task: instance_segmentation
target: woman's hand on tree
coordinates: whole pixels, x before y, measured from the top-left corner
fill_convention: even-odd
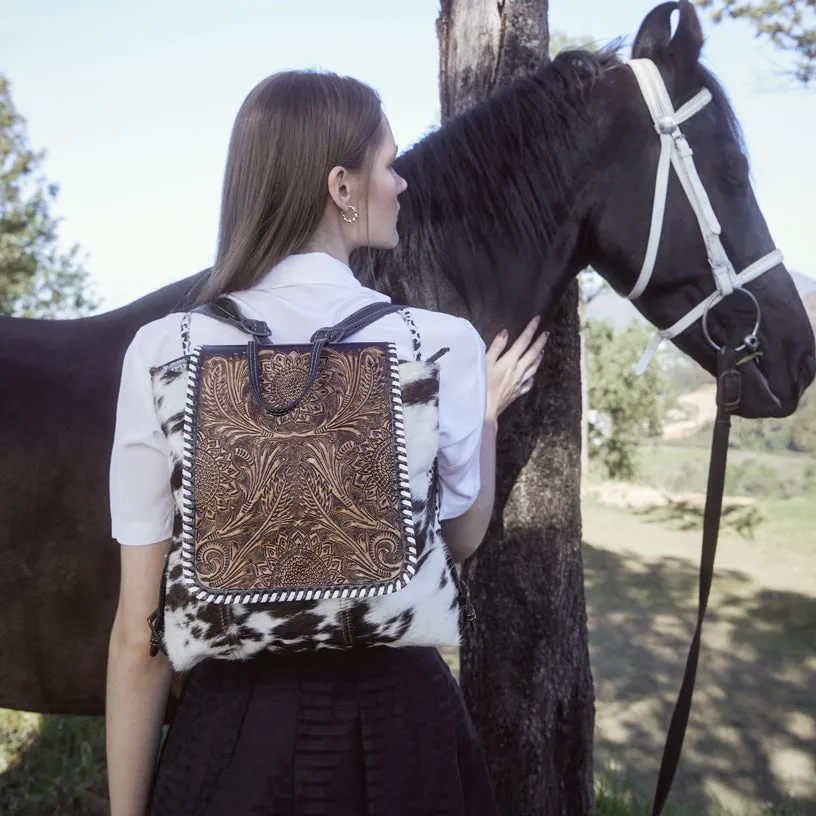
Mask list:
[[[542,332],[539,336],[535,337],[540,321],[540,317],[534,317],[512,345],[507,348],[509,334],[505,329],[497,335],[487,350],[487,402],[486,419],[494,420],[519,397],[529,392],[532,387],[535,375],[543,358],[543,351],[549,337],[549,332]]]

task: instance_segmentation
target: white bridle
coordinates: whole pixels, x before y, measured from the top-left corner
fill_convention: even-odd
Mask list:
[[[662,78],[655,64],[649,59],[634,59],[627,62],[634,73],[661,141],[661,149],[657,169],[651,226],[646,253],[638,280],[626,299],[635,300],[644,292],[653,274],[663,225],[671,166],[673,166],[695,214],[702,234],[717,290],[669,328],[660,330],[653,337],[635,369],[638,375],[644,373],[661,343],[680,334],[702,317],[707,340],[718,349],[708,334],[704,319],[711,308],[738,289],[750,296],[757,310],[757,321],[751,336],[757,334],[760,318],[759,307],[754,296],[742,286],[782,263],[782,252],[775,249],[737,274],[720,240],[721,227],[695,167],[692,149],[678,126],[703,109],[713,99],[710,90],[703,89],[675,112]]]

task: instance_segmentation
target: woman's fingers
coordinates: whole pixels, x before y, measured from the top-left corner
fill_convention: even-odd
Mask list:
[[[515,365],[529,350],[540,321],[540,317],[534,317],[528,324],[511,346],[507,348],[509,336],[506,329],[502,330],[494,339],[487,351],[488,362],[495,362],[501,357],[502,363],[506,365]],[[533,358],[538,352],[533,353]]]
[[[513,355],[518,360],[520,360],[532,343],[536,331],[540,323],[540,317],[535,316],[528,324],[507,352],[508,355]]]
[[[549,332],[544,331],[527,348],[519,361],[519,367],[526,371],[534,365],[536,369],[542,358],[544,348],[549,338]]]
[[[530,377],[524,380],[520,386],[518,391],[519,396],[523,395],[529,392],[532,388],[534,384],[534,376],[530,376]]]
[[[534,384],[534,379],[543,358],[543,351],[549,336],[549,332],[543,332],[536,337],[536,333],[540,325],[540,317],[535,317],[527,325],[513,344],[508,347],[509,335],[505,329],[494,339],[487,351],[488,375],[488,410],[495,410],[495,416],[499,415],[514,401],[531,390]]]
[[[532,361],[526,368],[522,369],[519,366],[520,374],[520,380],[523,382],[528,380],[534,378],[537,373],[543,358],[543,351],[539,356]]]
[[[503,329],[493,340],[486,352],[486,356],[489,363],[494,363],[501,355],[507,345],[509,335],[506,329]]]
[[[531,320],[506,352],[504,356],[513,356],[519,359],[530,349],[534,337],[540,323],[540,317],[536,316]],[[507,329],[503,329],[493,340],[487,351],[488,357],[495,360],[502,354],[507,345],[509,335]]]

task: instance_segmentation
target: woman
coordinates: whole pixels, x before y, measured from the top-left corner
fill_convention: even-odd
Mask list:
[[[434,648],[322,650],[305,655],[270,654],[248,661],[207,660],[192,668],[154,780],[162,720],[174,671],[164,655],[149,658],[147,617],[156,607],[163,563],[173,532],[175,510],[168,471],[168,446],[153,403],[149,370],[182,356],[182,314],[172,314],[139,330],[124,360],[111,467],[112,535],[122,544],[120,597],[110,641],[107,694],[107,751],[112,816],[190,814],[359,814],[477,816],[497,813],[482,754],[455,682]],[[331,325],[366,304],[389,299],[358,284],[348,266],[349,254],[361,246],[392,250],[397,244],[398,197],[408,186],[391,165],[398,151],[376,93],[358,81],[329,74],[290,71],[267,78],[249,94],[235,121],[226,168],[216,264],[197,300],[206,304],[227,293],[247,316],[268,322],[275,343],[303,343],[319,327]],[[485,533],[494,503],[496,419],[513,400],[530,389],[547,336],[535,338],[537,319],[508,350],[504,331],[487,351],[472,326],[461,318],[413,309],[413,337],[400,316],[392,313],[347,339],[352,342],[394,341],[401,359],[410,359],[417,342],[430,352],[449,346],[440,363],[438,474],[442,531],[451,555],[459,563],[474,553]],[[189,325],[191,343],[245,343],[234,328],[195,313]]]

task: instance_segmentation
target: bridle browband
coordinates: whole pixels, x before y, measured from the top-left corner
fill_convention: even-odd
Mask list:
[[[704,88],[675,112],[664,82],[656,65],[650,59],[632,59],[627,63],[634,73],[661,142],[661,149],[657,168],[651,225],[645,258],[637,282],[626,298],[633,301],[641,296],[650,282],[654,270],[664,219],[670,171],[673,166],[697,219],[716,286],[716,291],[668,328],[656,332],[636,367],[636,374],[644,373],[661,343],[680,334],[702,317],[705,338],[717,351],[720,347],[711,339],[706,322],[709,309],[738,290],[752,299],[757,315],[754,328],[736,352],[748,347],[754,352],[758,347],[757,334],[761,319],[759,305],[755,298],[743,285],[757,278],[783,261],[781,250],[774,249],[738,274],[720,240],[721,227],[695,167],[692,150],[679,126],[701,110],[712,100],[712,93]]]

